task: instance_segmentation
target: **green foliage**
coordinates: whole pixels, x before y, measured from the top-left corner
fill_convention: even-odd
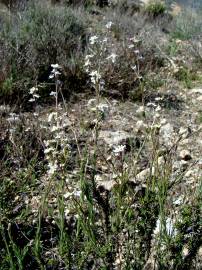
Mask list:
[[[147,4],[145,9],[148,14],[149,15],[155,18],[156,17],[157,17],[164,14],[166,10],[166,6],[164,2],[160,0],[152,0]]]
[[[11,76],[10,78],[6,78],[2,85],[1,92],[0,91],[0,96],[4,96],[3,97],[8,95],[8,96],[12,94],[13,84],[13,79]]]
[[[177,73],[175,73],[175,78],[178,80],[183,82],[185,86],[186,87],[190,89],[193,85],[193,81],[197,80],[198,76],[197,76],[196,72],[193,71],[186,67],[180,67]]]
[[[179,45],[176,41],[176,39],[171,39],[171,40],[168,44],[166,51],[167,52],[169,56],[174,57],[178,54],[179,50]]]
[[[4,82],[3,89],[14,91],[16,93],[23,92],[25,93],[36,81],[41,82],[47,82],[50,70],[50,64],[59,63],[65,68],[67,74],[75,71],[80,54],[81,54],[85,44],[85,33],[84,18],[80,16],[79,12],[67,7],[54,7],[44,3],[36,2],[36,1],[28,5],[25,10],[18,15],[11,17],[11,21],[3,24],[3,28],[0,33],[2,41],[7,45],[4,48],[3,55],[5,60],[10,67],[10,77],[13,80],[8,79]],[[74,66],[72,66],[72,59],[74,59]]]
[[[201,125],[202,122],[202,112],[199,112],[198,120]]]

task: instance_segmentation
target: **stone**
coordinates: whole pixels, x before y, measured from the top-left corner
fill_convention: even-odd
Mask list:
[[[199,88],[195,88],[189,91],[191,92],[189,93],[194,94],[201,94],[202,96],[202,87],[201,89]]]
[[[116,184],[117,183],[113,180],[108,180],[110,181],[102,181],[97,183],[97,185],[99,189],[103,188],[104,190],[111,191],[114,187]]]
[[[120,145],[124,145],[129,144],[127,143],[131,141],[129,140],[134,140],[134,137],[129,133],[122,130],[114,131],[106,130],[102,130],[101,132],[100,130],[99,139],[100,139],[104,140],[106,144],[108,144],[110,146]]]
[[[95,177],[95,179],[97,186],[100,190],[102,189],[104,190],[111,191],[116,184],[116,181],[115,180],[111,180],[110,181],[110,176],[105,175],[101,175],[97,174]],[[107,180],[108,178],[109,180]]]
[[[202,95],[198,97],[197,100],[198,101],[202,101]]]
[[[161,126],[159,133],[162,138],[162,139],[166,146],[171,146],[173,141],[174,134],[174,130],[173,126],[169,123],[165,123],[167,124]]]
[[[150,169],[151,168],[147,168],[141,171],[141,172],[136,175],[136,179],[139,181],[144,181],[148,179],[151,175],[154,175],[154,168]]]
[[[165,163],[164,157],[162,156],[161,155],[158,159],[158,163],[154,166],[151,168],[147,168],[138,173],[134,179],[134,180],[131,181],[135,182],[136,180],[140,181],[144,181],[150,177],[150,176],[154,176],[156,174],[154,173],[159,174],[161,170],[161,169]]]

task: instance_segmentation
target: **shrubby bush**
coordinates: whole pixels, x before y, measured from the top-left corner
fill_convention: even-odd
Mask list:
[[[163,47],[163,34],[158,25],[152,26],[152,24],[148,21],[146,16],[140,16],[140,14],[135,14],[131,16],[126,15],[117,12],[113,12],[108,11],[105,15],[104,26],[103,21],[99,27],[102,30],[97,29],[96,34],[98,37],[96,44],[97,55],[100,55],[100,51],[102,47],[101,63],[97,63],[98,56],[94,62],[98,66],[100,66],[99,71],[101,72],[101,76],[105,83],[104,94],[108,95],[117,96],[123,98],[131,98],[134,100],[142,100],[143,88],[145,91],[145,84],[147,79],[147,75],[151,72],[156,73],[164,64],[164,56],[159,49]],[[105,26],[111,22],[111,27],[107,30]],[[92,50],[90,47],[88,54],[92,54]],[[156,40],[160,40],[157,45]],[[92,68],[96,70],[96,66]],[[107,38],[106,42],[103,41]]]
[[[29,88],[38,83],[46,83],[48,79],[51,64],[59,62],[64,68],[64,74],[66,74],[66,80],[73,75],[75,84],[78,85],[77,75],[80,55],[84,49],[85,45],[85,16],[80,16],[80,11],[65,7],[54,7],[49,5],[41,4],[37,1],[28,5],[24,11],[19,14],[13,15],[7,22],[4,20],[3,28],[0,33],[2,42],[1,51],[2,49],[1,60],[2,65],[1,70],[6,70],[5,79],[1,84],[1,92],[6,89],[7,93],[23,96]],[[8,80],[12,82],[8,88]]]

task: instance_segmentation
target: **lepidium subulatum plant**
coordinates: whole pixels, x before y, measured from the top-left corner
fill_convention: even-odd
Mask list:
[[[41,126],[45,137],[43,141],[45,165],[47,169],[43,179],[43,196],[41,197],[40,206],[38,210],[38,218],[34,221],[37,227],[36,236],[33,245],[33,252],[42,270],[44,265],[41,261],[41,253],[43,249],[41,239],[42,219],[53,219],[53,223],[56,224],[59,229],[58,243],[56,255],[67,267],[70,267],[70,237],[67,233],[66,229],[66,225],[71,217],[76,219],[76,214],[74,210],[80,195],[80,190],[78,185],[69,175],[69,171],[71,155],[71,149],[69,136],[70,124],[67,113],[64,109],[66,106],[62,93],[62,83],[59,76],[62,74],[62,67],[57,64],[51,64],[52,70],[49,77],[53,82],[56,89],[49,94],[55,99],[55,108],[49,113]],[[36,100],[39,96],[35,93],[39,90],[35,87],[30,90],[30,94],[33,96],[31,102],[36,102]],[[63,100],[63,104],[59,103],[59,98]]]
[[[127,263],[131,267],[135,265],[136,260],[130,261],[135,249],[139,252],[135,247],[135,243],[133,237],[136,233],[135,230],[138,226],[132,226],[134,216],[132,208],[133,204],[131,198],[133,190],[126,191],[129,178],[129,174],[127,165],[125,161],[125,145],[111,145],[111,158],[102,156],[107,165],[114,175],[114,181],[118,184],[112,196],[113,198],[111,213],[109,213],[109,200],[99,192],[96,180],[97,172],[97,162],[99,155],[102,155],[98,143],[99,131],[102,124],[103,116],[106,112],[106,105],[101,103],[102,99],[102,92],[105,88],[105,81],[104,79],[106,66],[111,67],[111,74],[115,64],[119,57],[116,51],[111,44],[110,33],[112,24],[110,21],[106,26],[106,36],[91,36],[89,40],[89,52],[86,56],[84,66],[86,71],[89,75],[90,83],[95,92],[95,108],[90,108],[95,112],[94,127],[92,134],[94,147],[92,152],[87,147],[85,156],[82,161],[80,176],[81,192],[81,202],[82,208],[78,208],[79,217],[78,222],[78,233],[84,233],[85,245],[79,265],[83,265],[84,261],[88,259],[88,253],[95,253],[95,257],[101,259],[101,265],[107,267],[111,264],[114,264],[114,267],[127,267]],[[130,67],[134,75],[134,79],[141,79],[140,73],[139,60],[141,56],[139,50],[135,49],[137,41],[132,39],[129,50],[135,50],[136,64]],[[89,166],[92,170],[90,177],[87,172]],[[124,234],[128,234],[127,238]],[[140,262],[143,263],[144,259]],[[114,253],[111,259],[112,253]]]

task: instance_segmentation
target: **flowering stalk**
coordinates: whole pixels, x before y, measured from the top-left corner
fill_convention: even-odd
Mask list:
[[[50,76],[49,74],[49,79],[54,79],[55,83],[55,92],[51,92],[50,96],[51,95],[53,95],[55,97],[56,107],[56,116],[57,116],[56,118],[58,119],[58,98],[60,83],[59,77],[61,74],[62,73],[58,70],[61,70],[61,66],[57,64],[51,64],[52,70]],[[59,123],[58,122],[57,120],[57,127]]]

